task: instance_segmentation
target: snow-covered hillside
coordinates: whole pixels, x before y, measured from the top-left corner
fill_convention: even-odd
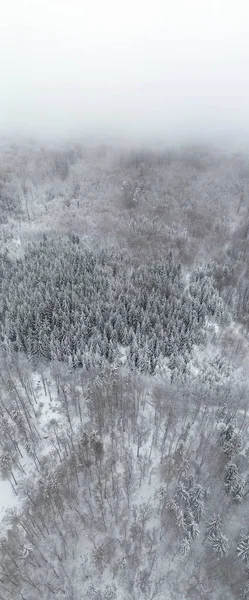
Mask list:
[[[0,145],[0,240],[1,246],[0,287],[0,600],[180,600],[226,600],[249,599],[249,532],[247,520],[249,491],[249,382],[248,378],[249,262],[247,192],[249,188],[248,157],[210,148],[150,149],[74,144],[40,146],[34,142]]]

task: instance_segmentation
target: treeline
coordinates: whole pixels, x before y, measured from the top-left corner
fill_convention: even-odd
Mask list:
[[[29,245],[23,258],[11,261],[7,254],[2,257],[0,305],[1,338],[3,345],[10,344],[15,351],[24,351],[33,361],[56,359],[69,362],[74,366],[90,367],[106,360],[113,364],[120,355],[119,349],[124,347],[129,364],[141,371],[153,373],[162,360],[168,357],[173,368],[176,356],[180,354],[187,363],[193,345],[202,342],[207,318],[219,319],[222,314],[222,303],[210,277],[201,270],[195,271],[187,284],[180,264],[175,262],[171,253],[160,263],[130,267],[122,255],[117,256],[114,252],[101,251],[97,253],[82,248],[76,235],[67,240],[48,240],[45,235],[40,242]]]
[[[164,147],[130,147],[119,145],[90,143],[86,140],[78,144],[71,142],[43,145],[28,140],[17,143],[5,142],[0,145],[0,201],[2,230],[6,231],[13,222],[36,222],[38,230],[43,232],[45,228],[61,233],[68,232],[68,224],[70,220],[70,230],[82,235],[87,229],[98,243],[99,235],[111,238],[120,247],[127,246],[134,256],[147,260],[173,249],[183,263],[190,265],[197,259],[217,260],[221,265],[227,261],[231,238],[234,232],[243,240],[248,223],[247,197],[249,188],[248,167],[248,156],[241,154],[225,153],[217,148],[205,147],[168,148]]]

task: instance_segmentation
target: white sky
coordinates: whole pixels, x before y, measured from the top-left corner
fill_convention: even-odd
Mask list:
[[[168,136],[203,135],[244,129],[249,132],[249,0],[142,0],[41,0],[2,0],[0,18],[0,132],[9,130],[31,134],[69,134],[82,131]]]

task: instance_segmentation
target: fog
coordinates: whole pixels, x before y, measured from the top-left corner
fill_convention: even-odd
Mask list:
[[[248,75],[249,53],[249,10],[246,0],[194,0],[154,1],[128,0],[122,3],[115,0],[50,0],[3,0],[1,7],[0,46],[1,79],[0,94],[0,132],[36,135],[75,135],[85,133],[151,137],[159,136],[163,139],[174,139],[238,135],[247,135],[249,131],[249,79]]]

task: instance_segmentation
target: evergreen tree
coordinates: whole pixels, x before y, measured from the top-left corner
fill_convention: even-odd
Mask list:
[[[237,553],[238,557],[242,559],[247,564],[249,560],[249,535],[247,534],[241,534],[237,546]]]

